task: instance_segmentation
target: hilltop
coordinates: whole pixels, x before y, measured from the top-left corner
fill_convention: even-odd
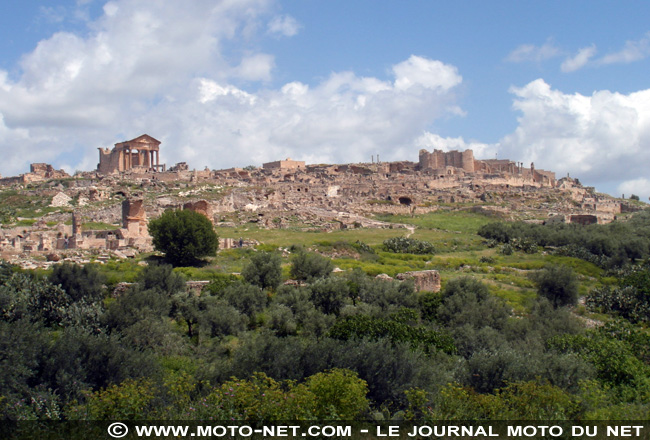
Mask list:
[[[381,162],[378,157],[369,163],[343,164],[311,164],[289,159],[266,163],[261,167],[234,168],[219,170],[192,170],[183,162],[168,168],[158,162],[159,142],[147,134],[118,144],[112,150],[101,149],[97,171],[76,173],[73,177],[47,164],[32,164],[30,172],[19,176],[0,179],[0,210],[2,225],[0,232],[0,251],[6,259],[39,257],[56,260],[58,252],[70,250],[110,253],[121,258],[152,250],[146,219],[158,217],[165,209],[190,209],[200,212],[221,228],[250,224],[266,229],[330,231],[352,228],[392,228],[404,225],[386,220],[388,216],[414,216],[442,210],[469,210],[505,219],[588,224],[611,222],[619,216],[638,210],[640,205],[634,201],[617,199],[583,186],[578,179],[567,177],[556,179],[555,173],[508,160],[477,160],[471,150],[445,152],[420,150],[418,161]],[[221,249],[240,243],[222,239]]]

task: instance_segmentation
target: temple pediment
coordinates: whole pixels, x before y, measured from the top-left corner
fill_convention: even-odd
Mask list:
[[[125,143],[144,143],[160,145],[161,143],[162,142],[146,134],[144,134],[140,136],[129,141],[122,142]]]

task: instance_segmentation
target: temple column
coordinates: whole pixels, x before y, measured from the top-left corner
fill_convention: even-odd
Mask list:
[[[159,152],[157,149],[155,152],[156,159],[155,162],[157,168],[159,164]]]

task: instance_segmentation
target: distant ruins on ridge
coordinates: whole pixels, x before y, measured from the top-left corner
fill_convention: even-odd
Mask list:
[[[191,170],[184,161],[168,168],[159,159],[161,142],[146,134],[117,144],[112,149],[100,148],[97,169],[91,172],[78,172],[73,176],[44,163],[31,164],[29,173],[0,179],[0,185],[13,187],[20,195],[50,206],[32,226],[16,226],[0,229],[0,253],[4,255],[23,255],[31,265],[30,254],[45,256],[49,259],[62,252],[105,252],[122,258],[153,249],[147,228],[148,220],[157,217],[167,209],[189,209],[205,215],[216,227],[255,224],[261,228],[329,231],[350,228],[400,228],[404,225],[375,220],[375,214],[413,215],[444,209],[472,209],[504,218],[517,218],[535,222],[561,222],[587,224],[611,222],[620,213],[639,209],[626,201],[596,193],[594,188],[582,186],[578,180],[568,176],[556,180],[555,173],[505,159],[476,160],[472,150],[458,151],[420,150],[417,162],[407,161],[381,162],[373,157],[372,162],[340,164],[310,164],[289,158],[265,163],[260,167]],[[222,238],[220,248],[252,245],[243,238]],[[97,224],[105,225],[100,229],[94,229]]]

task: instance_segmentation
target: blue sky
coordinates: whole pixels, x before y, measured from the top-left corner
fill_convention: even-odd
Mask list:
[[[422,1],[256,0],[180,2],[176,0],[52,1],[27,0],[0,4],[0,136],[0,173],[4,176],[26,172],[30,162],[45,161],[72,171],[95,169],[98,148],[147,133],[162,141],[161,159],[170,164],[185,160],[194,168],[242,166],[288,157],[314,162],[369,161],[373,153],[385,160],[416,160],[419,149],[474,149],[476,157],[511,159],[580,178],[583,183],[615,195],[635,193],[647,201],[650,194],[650,75],[650,2],[558,1]]]

